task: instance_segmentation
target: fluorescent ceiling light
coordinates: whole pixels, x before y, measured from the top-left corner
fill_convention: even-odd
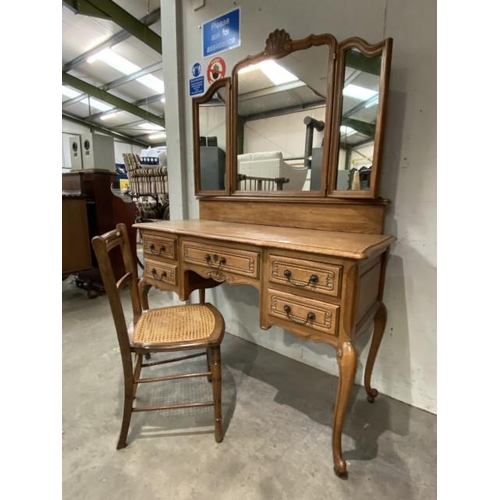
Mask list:
[[[90,97],[89,101],[85,99],[79,102],[86,105],[89,103],[91,107],[95,108],[101,111],[108,111],[114,108],[111,106],[107,104],[92,97]]]
[[[70,98],[74,98],[82,95],[82,94],[64,85],[62,85],[62,94]]]
[[[163,81],[158,78],[154,76],[149,74],[139,78],[136,80],[145,86],[150,88],[158,93],[163,93],[164,91],[164,85]]]
[[[148,138],[150,140],[165,139],[166,137],[166,132],[161,132],[163,133],[158,133],[149,135]]]
[[[340,132],[342,136],[347,137],[357,133],[358,132],[354,129],[348,126],[342,125],[340,128]]]
[[[297,77],[274,61],[275,60],[266,60],[256,64],[245,67],[238,71],[238,74],[243,74],[258,69],[262,71],[275,85],[278,85],[294,81],[299,81],[298,77]]]
[[[106,120],[113,118],[114,118],[121,112],[119,111],[113,111],[115,112],[107,113],[105,114],[100,117],[100,119],[105,121]]]
[[[126,59],[116,53],[109,48],[106,48],[88,58],[87,62],[91,64],[99,60],[105,63],[114,68],[122,73],[127,74],[131,74],[141,69],[140,68]]]
[[[161,131],[159,130],[164,130],[164,127],[148,122],[144,123],[142,123],[138,125],[138,127],[150,130],[157,131],[155,130]]]
[[[91,64],[96,61],[99,60],[107,64],[125,75],[129,75],[141,70],[141,68],[115,52],[109,48],[106,48],[88,58],[87,62]],[[156,77],[150,74],[137,78],[136,81],[160,93],[164,92],[164,86],[163,81]]]
[[[366,101],[371,98],[378,94],[378,92],[366,88],[351,84],[350,84],[343,89],[343,95]]]
[[[86,105],[90,104],[90,106],[101,111],[110,111],[114,107],[107,104],[92,97],[89,99],[82,99],[79,103]],[[81,97],[85,95],[75,91],[63,85],[62,88],[62,94],[70,98]]]

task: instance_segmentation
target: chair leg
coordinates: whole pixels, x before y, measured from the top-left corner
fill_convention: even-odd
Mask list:
[[[142,366],[143,359],[143,355],[141,354],[136,354],[136,362],[134,370],[134,381],[139,379],[140,377]],[[137,389],[139,384],[134,382],[133,385],[133,398],[135,399]],[[146,354],[146,360],[149,354]]]
[[[220,347],[219,346],[209,348],[210,352],[209,356],[210,362],[210,369],[212,376],[212,386],[214,405],[215,431],[215,439],[218,444],[223,441],[222,425],[221,395],[221,370]]]
[[[117,450],[121,449],[127,446],[127,437],[128,431],[130,424],[133,405],[133,387],[130,389],[125,391],[125,399],[123,409],[123,413],[122,424],[119,438],[117,446]]]
[[[207,371],[209,371],[211,372],[210,357],[210,350],[211,349],[207,348],[206,353],[207,367]],[[212,382],[212,377],[211,373],[207,377],[208,382]]]
[[[117,446],[118,450],[127,446],[127,436],[130,424],[136,387],[139,384],[134,384],[134,372],[130,357],[128,357],[128,364],[124,358],[124,398],[122,424],[120,434]]]

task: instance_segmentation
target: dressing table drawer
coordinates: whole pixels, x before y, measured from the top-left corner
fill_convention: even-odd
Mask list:
[[[143,250],[145,258],[162,259],[177,260],[177,241],[175,237],[161,236],[161,237],[145,232],[142,234],[143,240]]]
[[[228,272],[254,278],[259,277],[259,253],[240,249],[188,241],[184,241],[182,245],[182,253],[184,262],[198,265],[223,272]]]
[[[161,284],[165,284],[175,286],[177,286],[177,265],[173,265],[149,259],[145,259],[144,266],[144,275],[148,280],[151,283],[160,287],[161,289]]]
[[[280,256],[271,254],[270,257],[270,269],[269,282],[288,286],[295,289],[300,289],[312,291],[328,295],[334,297],[340,297],[342,267],[337,265],[330,264]]]
[[[270,289],[268,292],[268,301],[267,310],[269,315],[275,317],[285,320],[291,324],[304,326],[320,332],[326,333],[334,336],[338,336],[338,321],[340,306],[294,295]]]

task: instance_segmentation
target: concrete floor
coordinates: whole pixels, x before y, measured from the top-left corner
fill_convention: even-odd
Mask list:
[[[331,417],[337,382],[335,377],[227,334],[222,346],[224,442],[217,444],[213,438],[213,408],[203,408],[133,414],[127,448],[117,451],[116,446],[121,422],[122,378],[119,352],[106,295],[91,300],[69,277],[62,285],[63,406],[62,493],[65,500],[164,499],[272,500],[369,499],[428,500],[436,498],[436,416],[382,395],[372,404],[366,402],[364,388],[354,386],[350,411],[344,427],[343,449],[349,472],[347,481],[334,475],[331,448]],[[211,400],[210,384],[202,379],[190,379],[140,387],[137,395],[140,401],[160,403],[175,400]],[[172,295],[151,290],[150,307],[167,304]],[[204,365],[203,357],[186,363]]]

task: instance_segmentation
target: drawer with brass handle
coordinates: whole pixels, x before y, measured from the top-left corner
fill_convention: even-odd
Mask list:
[[[285,257],[270,254],[270,269],[269,282],[286,285],[292,288],[298,288],[317,292],[335,297],[340,297],[342,266],[324,263]]]
[[[149,279],[148,281],[153,284],[167,284],[175,286],[177,285],[177,265],[170,265],[162,262],[154,261],[149,259],[145,259],[144,268],[144,275]]]
[[[182,243],[182,257],[184,262],[194,264],[201,265],[219,271],[233,273],[255,278],[259,276],[259,253],[235,248],[213,245],[205,245],[201,243],[186,241]]]
[[[294,295],[270,289],[268,292],[268,302],[267,311],[269,315],[280,318],[297,325],[306,326],[318,331],[336,336],[338,333],[338,329],[337,325],[338,321],[340,306]]]
[[[160,237],[147,233],[143,233],[143,249],[145,258],[150,257],[158,259],[168,259],[175,260],[177,257],[176,246],[177,242],[175,238],[162,236]]]

